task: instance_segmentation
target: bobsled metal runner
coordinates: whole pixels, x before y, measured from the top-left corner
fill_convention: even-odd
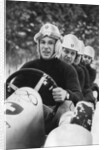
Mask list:
[[[53,146],[59,146],[82,145],[89,145],[93,143],[92,139],[91,128],[90,129],[92,117],[93,112],[92,105],[86,103],[82,101],[83,96],[82,95],[77,75],[73,67],[66,64],[57,58],[59,45],[61,38],[60,33],[57,27],[51,24],[47,23],[40,29],[39,33],[36,34],[34,38],[37,43],[37,48],[40,55],[40,59],[29,62],[23,65],[21,69],[13,74],[9,76],[9,77],[6,81],[6,93],[5,108],[6,108],[5,112],[6,118],[5,122],[6,128],[6,149],[12,149],[35,148]],[[87,121],[84,126],[77,124],[76,116],[79,114],[78,110],[84,111],[85,113],[86,107],[88,112],[92,113],[86,117],[90,120],[90,123]],[[85,121],[82,120],[83,125]],[[81,108],[83,104],[83,110]],[[53,139],[58,139],[54,141]],[[78,135],[78,137],[75,136]]]

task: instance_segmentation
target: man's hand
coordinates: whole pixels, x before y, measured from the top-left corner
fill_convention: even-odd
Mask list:
[[[55,88],[54,88],[52,92],[53,98],[56,102],[63,102],[65,100],[67,93],[67,91],[59,87]]]

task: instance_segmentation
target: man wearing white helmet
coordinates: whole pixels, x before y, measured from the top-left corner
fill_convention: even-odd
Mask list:
[[[90,82],[90,87],[91,87],[93,91],[97,91],[98,95],[97,98],[99,101],[99,89],[97,84],[95,83],[94,82],[96,78],[96,70],[93,68],[92,68],[91,64],[93,63],[95,55],[95,51],[93,47],[91,46],[87,46],[84,48],[84,52],[82,62],[83,65],[86,66],[87,69],[89,74]]]
[[[90,88],[89,79],[89,75],[86,69],[85,67],[84,69],[84,67],[80,65],[80,61],[83,55],[84,43],[80,40],[74,35],[70,34],[66,35],[65,35],[63,40],[61,53],[60,58],[61,59],[65,62],[70,65],[71,64],[73,65],[77,72],[80,84],[82,91],[83,94],[86,101],[90,101],[94,103],[94,98],[92,92],[92,90]]]
[[[91,65],[94,60],[95,54],[95,52],[93,48],[94,47],[88,46],[87,45],[84,49],[83,62],[86,66],[86,67],[88,70],[90,77],[90,83],[91,85],[94,81],[96,77],[96,70],[91,67]]]
[[[85,127],[89,130],[91,130],[91,123],[89,126],[88,119],[92,121],[93,108],[95,104],[95,100],[93,96],[92,91],[90,88],[86,88],[86,84],[85,81],[86,83],[85,77],[86,79],[86,75],[83,69],[79,64],[81,59],[82,51],[82,50],[84,46],[82,42],[80,42],[80,44],[78,39],[75,35],[69,34],[64,36],[62,46],[60,58],[61,59],[65,62],[70,65],[73,65],[74,67],[77,72],[78,76],[82,91],[84,98],[83,96],[83,101],[82,101],[80,106],[82,107],[84,111],[83,110],[81,114],[78,109],[78,113],[77,116],[76,116],[72,119],[71,123],[75,123],[81,125]],[[77,120],[77,117],[78,115],[80,119]],[[91,104],[91,107],[89,107],[89,104]],[[85,101],[85,105],[84,103]],[[88,107],[87,105],[88,103]]]
[[[40,58],[38,60],[34,60],[27,63],[23,65],[21,69],[24,68],[33,68],[38,69],[43,71],[52,77],[56,82],[58,86],[58,87],[52,89],[53,102],[50,101],[50,99],[46,99],[44,100],[45,106],[44,104],[44,110],[45,122],[47,122],[46,116],[49,116],[51,112],[50,109],[46,109],[48,108],[52,105],[53,107],[56,103],[60,103],[60,106],[61,106],[65,104],[67,101],[67,105],[63,106],[66,107],[59,113],[64,113],[65,111],[69,110],[69,106],[68,104],[71,100],[76,106],[76,103],[82,99],[81,89],[79,83],[76,72],[73,68],[73,67],[68,65],[60,60],[56,58],[56,56],[58,52],[59,45],[61,40],[61,36],[59,30],[56,26],[49,23],[46,23],[46,24],[42,26],[40,30],[34,37],[35,42],[37,42],[37,49],[39,53]],[[28,81],[27,77],[18,77],[14,82],[15,85],[21,86],[22,83],[26,84],[27,79]],[[52,122],[52,118],[50,121],[50,125],[46,128],[49,128],[51,125],[53,129]],[[32,86],[33,81],[32,80],[29,84]],[[49,129],[45,131],[48,133],[51,130]],[[62,114],[60,114],[58,120],[59,122],[60,115]],[[49,105],[46,108],[45,105]],[[33,79],[33,77],[29,77],[32,79]],[[59,107],[59,108],[60,109],[61,107]]]
[[[84,52],[84,48],[85,48],[84,44],[82,40],[79,40],[79,47],[78,56],[75,61],[74,64],[82,68],[84,73],[84,77],[85,81],[84,79],[84,85],[82,90],[84,97],[86,101],[93,101],[94,103],[95,106],[95,97],[94,99],[93,95],[90,85],[90,79],[88,71],[85,66],[84,67],[81,63]],[[80,72],[79,73],[80,75]]]
[[[78,75],[79,80],[80,84],[82,90],[84,86],[84,80],[85,80],[83,69],[77,65],[74,65],[75,61],[78,60],[77,63],[78,63],[79,56],[78,52],[79,52],[78,46],[79,48],[79,43],[78,39],[75,35],[71,34],[68,34],[64,36],[62,45],[62,49],[60,53],[61,53],[60,58],[62,60],[68,64],[71,65],[69,64],[73,65],[76,70],[78,74]]]
[[[74,62],[74,64],[73,64],[77,71],[79,76],[80,84],[81,82],[84,77],[84,81],[83,83],[82,81],[83,84],[82,91],[84,98],[85,101],[93,102],[95,106],[95,101],[94,103],[95,100],[93,96],[92,89],[91,91],[90,85],[89,76],[88,72],[86,68],[80,64],[81,61],[83,56],[84,50],[84,46],[85,48],[83,41],[81,40],[77,40],[79,41],[79,45],[78,50],[79,48],[78,54]],[[81,68],[83,70],[83,74],[85,74],[82,76],[85,76],[81,79],[80,73],[81,75],[81,70],[80,72]]]

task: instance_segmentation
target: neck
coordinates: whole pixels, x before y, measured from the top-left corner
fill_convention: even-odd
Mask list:
[[[44,59],[41,57],[40,59],[45,62],[51,62],[55,60],[56,58],[55,57],[50,59]]]

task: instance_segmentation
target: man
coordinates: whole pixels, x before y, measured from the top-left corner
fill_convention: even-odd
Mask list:
[[[90,84],[90,79],[88,71],[85,66],[81,64],[82,56],[83,58],[84,50],[85,46],[82,40],[79,40],[79,47],[78,56],[75,60],[74,64],[82,68],[83,69],[85,78],[83,79],[85,79],[84,86],[82,92],[83,90],[83,94],[84,96],[86,101],[90,101],[91,100],[95,101],[95,99],[94,99]]]
[[[95,81],[96,75],[96,70],[95,69],[91,67],[91,65],[93,61],[95,56],[95,52],[93,48],[94,47],[88,46],[87,45],[84,49],[83,59],[83,63],[84,63],[89,73],[90,79],[90,85],[93,85],[91,84]]]
[[[72,65],[73,65],[77,72],[81,88],[83,90],[85,79],[83,69],[74,63],[77,59],[78,62],[79,57],[79,53],[78,55],[79,49],[78,50],[79,44],[79,42],[76,36],[71,34],[67,34],[69,35],[65,35],[63,41],[62,45],[62,49],[60,59],[67,63],[67,64]]]
[[[48,133],[53,127],[52,123],[52,119],[51,118],[50,123],[49,125],[49,117],[55,104],[58,103],[60,104],[58,110],[60,109],[62,108],[62,112],[61,109],[60,112],[58,115],[57,123],[58,122],[62,113],[67,112],[65,111],[69,110],[70,102],[72,101],[75,106],[77,102],[83,99],[82,98],[82,97],[80,85],[78,79],[77,74],[75,70],[72,66],[68,65],[55,57],[58,51],[58,43],[60,42],[61,38],[61,36],[59,30],[56,26],[49,23],[46,23],[46,24],[42,26],[40,30],[34,37],[35,42],[37,42],[37,49],[39,53],[40,59],[31,61],[23,65],[21,69],[26,68],[33,68],[38,69],[43,71],[52,77],[56,82],[58,86],[52,89],[53,102],[51,104],[50,99],[45,99],[44,102],[44,112],[45,122],[47,122],[48,122],[48,126],[47,127],[47,123],[45,124],[46,126],[46,133]],[[33,87],[33,83],[34,77],[33,75],[28,75],[28,77],[26,76],[20,76],[15,79],[14,84],[21,88],[22,85],[26,85],[27,87],[27,81],[31,80],[32,81],[28,82],[30,87]],[[50,108],[51,105],[51,110]],[[51,126],[52,124],[52,127],[49,126]]]
[[[98,95],[97,100],[99,100],[99,88],[97,84],[95,83],[94,82],[96,78],[96,70],[94,68],[93,69],[91,65],[94,60],[95,55],[95,51],[93,47],[89,46],[86,46],[84,49],[84,53],[82,59],[82,65],[84,65],[87,69],[89,74],[90,82],[91,89],[94,91],[97,91]]]
[[[87,121],[88,121],[88,117],[90,121],[91,120],[92,120],[93,109],[95,105],[95,100],[93,96],[92,90],[88,86],[86,89],[86,84],[87,84],[85,79],[86,77],[86,75],[84,69],[80,66],[79,65],[79,61],[80,63],[81,55],[80,57],[78,56],[82,54],[80,53],[81,49],[82,47],[83,49],[82,43],[79,44],[79,40],[78,39],[75,35],[69,34],[67,35],[65,35],[64,38],[62,45],[62,49],[61,53],[60,58],[61,59],[66,62],[66,63],[70,65],[70,64],[73,65],[76,70],[78,74],[79,81],[81,86],[83,95],[84,97],[82,102],[80,102],[79,106],[77,102],[77,107],[74,109],[76,110],[75,114],[76,114],[72,122],[71,120],[71,123],[76,123],[82,125],[88,129],[89,130],[91,130],[91,124],[89,125]],[[80,111],[79,111],[82,107],[84,111],[83,110],[81,114],[80,115]],[[77,120],[77,119],[78,115],[80,119]],[[91,106],[88,105],[91,104]],[[86,117],[87,115],[87,119]]]

